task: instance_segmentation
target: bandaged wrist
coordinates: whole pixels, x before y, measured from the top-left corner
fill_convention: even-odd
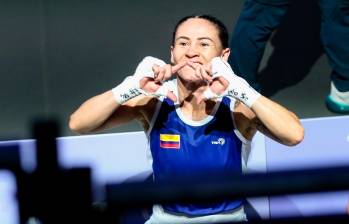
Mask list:
[[[114,88],[112,90],[113,95],[116,102],[121,105],[122,104],[135,97],[141,94],[141,90],[140,92],[139,87],[137,84],[137,80],[132,76],[129,76],[120,84]]]
[[[212,73],[213,78],[220,77],[220,76],[224,78],[229,82],[229,86],[225,92],[226,95],[233,97],[241,101],[250,108],[253,104],[261,95],[255,90],[243,79],[239,76],[235,75],[229,64],[220,57],[216,57],[212,59]],[[207,98],[211,97],[212,98],[214,94],[211,90],[211,92],[207,91],[209,92],[205,93]]]
[[[228,88],[228,95],[237,99],[244,103],[247,107],[252,107],[253,103],[262,95],[254,89],[243,79],[237,76],[233,77],[235,78],[229,80],[230,84]]]

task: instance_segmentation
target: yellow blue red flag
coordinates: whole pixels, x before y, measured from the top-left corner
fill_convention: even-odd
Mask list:
[[[160,146],[161,148],[174,149],[179,149],[180,147],[180,135],[174,134],[160,134]]]

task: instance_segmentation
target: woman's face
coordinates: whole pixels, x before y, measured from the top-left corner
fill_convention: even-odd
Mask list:
[[[229,55],[229,48],[223,49],[221,42],[219,38],[219,34],[217,29],[214,24],[207,20],[199,18],[191,18],[182,23],[177,29],[175,37],[174,44],[171,48],[171,61],[174,65],[184,61],[190,61],[196,64],[205,65],[209,63],[213,57],[221,56],[227,60]],[[196,75],[195,77],[195,69],[191,66],[187,65],[178,71],[178,75],[183,79],[190,82],[200,81]]]

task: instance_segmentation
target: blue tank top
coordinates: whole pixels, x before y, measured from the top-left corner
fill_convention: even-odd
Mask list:
[[[235,128],[230,109],[230,98],[224,97],[215,112],[209,120],[200,124],[189,124],[181,119],[180,112],[176,111],[177,106],[170,100],[165,98],[162,103],[160,109],[149,134],[149,141],[153,162],[153,173],[155,181],[163,181],[170,178],[174,179],[192,175],[204,175],[211,173],[223,172],[229,174],[242,172],[241,161],[241,156],[242,142],[235,133]],[[216,214],[233,210],[241,206],[243,200],[225,200],[217,202],[195,204],[183,203],[162,205],[166,211],[176,213],[183,213],[190,216],[195,216]]]

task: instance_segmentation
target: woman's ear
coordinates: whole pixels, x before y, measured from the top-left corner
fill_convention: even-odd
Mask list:
[[[225,61],[229,61],[228,60],[230,53],[230,48],[226,48],[222,50],[221,56]]]
[[[171,44],[171,51],[170,49],[171,57],[171,63],[174,64],[173,51],[173,47]]]

